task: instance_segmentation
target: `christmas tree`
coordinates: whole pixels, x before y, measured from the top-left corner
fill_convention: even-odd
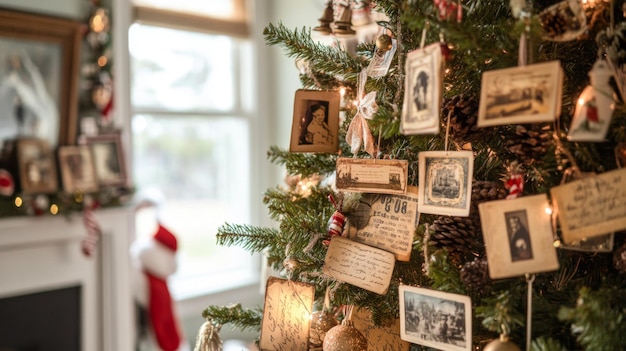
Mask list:
[[[268,228],[226,223],[218,230],[219,245],[235,245],[266,255],[268,264],[284,279],[314,287],[315,307],[335,319],[325,328],[313,320],[310,349],[320,349],[337,319],[348,319],[353,308],[370,313],[371,325],[384,326],[399,319],[412,349],[514,349],[511,343],[534,350],[626,350],[626,302],[626,249],[624,237],[626,206],[620,170],[625,163],[626,123],[623,76],[626,65],[626,29],[624,1],[517,1],[513,0],[401,1],[352,2],[352,8],[330,1],[318,27],[289,29],[281,24],[269,24],[263,33],[268,44],[280,46],[299,63],[303,90],[341,93],[337,152],[305,152],[271,147],[267,158],[287,169],[286,185],[267,190],[264,201],[278,227]],[[375,201],[393,201],[397,182],[391,178],[383,191],[346,187],[339,165],[340,161],[376,174],[375,162],[391,161],[382,172],[403,168],[402,194],[417,186],[419,201],[407,257],[395,260],[385,288],[378,292],[338,278],[327,269],[329,250],[347,239],[372,244],[353,235],[373,220]],[[543,217],[530,199],[545,198],[553,212],[541,226],[549,228],[547,248],[533,242],[534,255],[515,258],[513,250],[530,245],[516,240],[509,253],[507,236],[508,229],[492,218],[507,218],[521,200],[526,225]],[[453,313],[411,316],[418,308],[415,300],[403,298],[402,291],[407,285],[471,298],[470,335],[465,335],[467,325],[452,325]],[[344,14],[365,8],[379,14],[375,39],[358,42],[354,50],[313,39],[321,31],[350,37],[351,27]],[[237,306],[209,306],[202,314],[215,329],[228,322],[239,328],[261,330],[264,310]],[[424,61],[429,68],[430,103],[436,103],[435,124],[422,128],[408,111],[418,109],[423,79],[411,76]],[[467,189],[458,184],[463,177],[441,171],[434,180],[422,174],[433,171],[438,161],[445,170],[448,153],[470,152]],[[465,189],[468,198],[462,211],[451,210],[449,202],[441,201],[442,209],[428,210],[427,198],[444,199],[463,198]],[[359,350],[358,340],[344,334],[338,341],[324,342],[324,350]],[[422,317],[438,324],[437,336],[431,329],[426,336],[411,336],[412,324]],[[574,233],[564,221],[569,212],[580,215],[588,225]],[[548,76],[553,88],[543,89],[534,78]],[[602,84],[592,73],[611,72]],[[428,152],[446,153],[428,160]],[[517,259],[534,264],[519,267]]]

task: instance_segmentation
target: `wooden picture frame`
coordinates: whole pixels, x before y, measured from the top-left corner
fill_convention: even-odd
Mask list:
[[[422,213],[457,216],[469,216],[473,173],[473,151],[426,151],[419,153],[419,181],[418,210]]]
[[[293,119],[290,144],[290,152],[319,152],[334,153],[338,152],[339,118],[340,94],[338,91],[322,91],[298,89],[295,94]]]
[[[499,200],[479,203],[479,210],[488,263],[490,278],[495,279],[512,277],[535,273],[552,271],[560,268],[554,244],[554,238],[552,229],[551,208],[546,194],[539,195],[525,196],[514,199]]]
[[[563,71],[558,60],[523,66],[519,66],[483,72],[481,82],[481,92],[477,124],[478,128],[499,125],[546,122],[554,121],[556,116],[560,114],[562,93]]]
[[[107,134],[95,136],[87,138],[87,144],[90,148],[92,155],[97,180],[100,187],[119,186],[127,186],[127,176],[125,160],[120,134],[115,134]]]
[[[400,314],[400,326],[401,338],[412,343],[447,351],[472,351],[472,313],[471,298],[467,296],[405,285],[399,285]]]
[[[76,146],[61,146],[58,150],[58,162],[62,183],[63,190],[67,193],[81,192],[86,193],[94,192],[98,190],[98,181],[96,177],[95,169],[93,161],[92,153],[89,147],[85,145],[80,145]]]
[[[0,9],[0,81],[9,82],[0,93],[0,132],[0,140],[22,137],[34,137],[46,139],[53,150],[60,145],[70,145],[75,144],[77,129],[78,91],[78,77],[80,56],[81,32],[81,23],[77,21],[15,11]],[[33,95],[41,98],[32,99]]]
[[[21,192],[26,195],[44,193],[52,193],[58,191],[58,183],[56,161],[54,154],[47,141],[48,140],[33,138],[21,138],[16,141],[17,163]]]

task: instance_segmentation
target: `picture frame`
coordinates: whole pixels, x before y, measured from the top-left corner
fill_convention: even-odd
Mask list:
[[[100,187],[123,186],[127,186],[127,174],[124,155],[120,133],[115,134],[104,134],[87,138],[87,144],[91,150],[93,162],[95,170],[96,178]]]
[[[558,60],[534,64],[487,71],[483,72],[481,82],[481,92],[477,124],[478,127],[484,127],[509,124],[548,122],[555,121],[556,115],[560,115],[563,77],[563,71]]]
[[[508,278],[528,274],[557,270],[559,267],[554,240],[551,217],[551,208],[546,194],[525,196],[514,199],[496,200],[478,204],[490,275],[492,279]]]
[[[400,128],[402,134],[408,135],[419,134],[437,134],[439,131],[440,120],[439,119],[442,94],[443,61],[440,44],[436,43],[408,53],[405,68],[406,72],[405,86],[405,90]]]
[[[399,289],[400,313],[400,331],[402,339],[409,342],[446,351],[472,351],[472,311],[471,300],[469,296],[410,286],[400,284]]]
[[[419,183],[418,206],[420,213],[424,213],[457,216],[469,216],[471,201],[471,192],[473,173],[473,151],[425,151],[418,154],[419,169]]]
[[[290,152],[303,152],[336,153],[338,150],[340,93],[337,91],[325,91],[300,89],[295,92],[293,119],[290,144]]]
[[[92,153],[89,147],[85,145],[78,145],[74,146],[61,146],[58,150],[58,164],[60,172],[63,190],[67,193],[81,192],[86,193],[94,192],[98,190],[98,180],[96,176]]]
[[[52,193],[58,191],[58,183],[56,161],[54,154],[47,140],[35,138],[20,138],[16,140],[17,163],[21,192],[26,195],[45,193]]]
[[[53,150],[60,145],[75,145],[77,129],[78,97],[78,75],[80,58],[81,30],[81,23],[73,20],[15,11],[0,8],[0,76],[0,80],[8,83],[0,88],[0,140],[13,139],[20,137],[34,137],[46,139]],[[41,97],[33,100],[32,95]]]
[[[408,161],[404,160],[367,159],[339,157],[336,162],[336,177],[335,184],[337,189],[347,191],[369,193],[396,194],[406,194],[407,190],[408,168]]]

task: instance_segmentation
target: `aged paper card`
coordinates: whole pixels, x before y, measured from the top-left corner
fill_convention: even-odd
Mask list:
[[[366,309],[356,309],[352,315],[353,326],[358,330],[366,337],[368,344],[367,351],[409,351],[410,346],[409,342],[402,340],[400,334],[400,319],[395,319],[384,325],[379,326],[375,326],[371,319],[371,313]]]
[[[315,289],[313,285],[274,277],[270,277],[267,282],[262,323],[261,327],[260,346],[261,351],[275,351],[308,350],[308,345],[310,322],[310,316],[313,304]]]
[[[626,169],[620,169],[581,179],[555,187],[550,190],[556,208],[564,242],[568,243],[621,230],[626,229]]]
[[[364,159],[348,158],[338,158],[336,164],[336,187],[340,190],[369,193],[398,194],[405,194],[407,190],[408,161],[404,160]]]
[[[325,273],[338,280],[373,292],[379,294],[385,294],[388,289],[395,263],[394,254],[386,251],[353,241],[343,237],[334,237],[331,241],[327,252],[323,269]]]
[[[348,237],[353,240],[394,253],[398,261],[409,261],[412,248],[413,238],[415,230],[418,204],[418,187],[409,186],[406,195],[372,194],[363,195],[356,210],[346,215],[349,220]]]
[[[554,245],[551,217],[549,210],[550,206],[546,194],[530,195],[517,198],[484,202],[478,204],[487,257],[490,277],[496,279],[519,276],[526,274],[552,271],[559,269],[559,263]]]

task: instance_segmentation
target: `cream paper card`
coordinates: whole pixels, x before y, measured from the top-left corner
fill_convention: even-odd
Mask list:
[[[618,169],[616,170],[570,182],[550,189],[550,193],[553,199],[562,233],[563,241],[569,243],[588,238],[626,229],[626,169]]]
[[[386,251],[353,241],[343,237],[334,237],[331,241],[326,256],[323,271],[334,279],[350,284],[381,295],[386,293],[389,286],[392,274],[395,264],[395,259],[394,254]]]
[[[410,346],[409,342],[402,340],[400,334],[400,319],[394,319],[383,325],[379,326],[375,326],[371,318],[371,312],[366,309],[362,308],[360,309],[355,309],[352,315],[353,326],[365,336],[368,342],[368,346],[367,351],[409,351]]]
[[[270,277],[267,282],[262,323],[261,327],[260,346],[260,351],[308,350],[310,323],[310,317],[313,305],[315,290],[314,285],[274,277]]]
[[[402,261],[409,261],[412,249],[413,238],[416,226],[418,203],[418,188],[414,186],[409,186],[406,195],[374,194],[364,194],[356,210],[348,214],[348,237],[353,240],[394,253],[397,260]]]
[[[478,204],[489,269],[489,274],[492,279],[496,279],[520,276],[527,274],[552,271],[559,269],[559,263],[554,245],[554,241],[549,203],[546,194],[524,196],[517,198],[484,202]]]

